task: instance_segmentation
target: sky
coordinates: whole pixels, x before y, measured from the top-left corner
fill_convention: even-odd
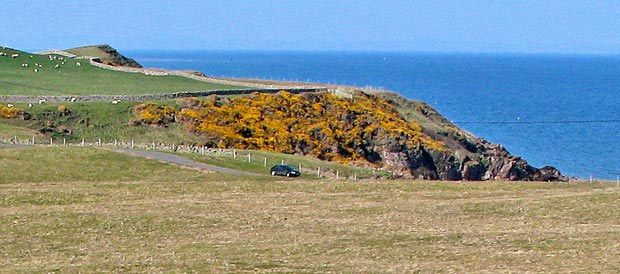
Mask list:
[[[620,1],[599,0],[595,1],[567,0],[548,1],[514,0],[510,1],[476,0],[429,1],[313,0],[305,1],[289,0],[232,1],[152,0],[106,0],[102,1],[88,0],[22,0],[0,5],[3,22],[0,26],[0,45],[25,50],[64,49],[85,45],[108,44],[120,50],[154,49],[167,50],[219,50],[396,51],[454,53],[485,53],[620,54]]]

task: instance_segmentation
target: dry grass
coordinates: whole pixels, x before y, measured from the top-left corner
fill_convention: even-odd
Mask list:
[[[347,272],[351,273],[472,272],[557,272],[612,273],[620,268],[620,190],[608,184],[565,183],[561,184],[531,183],[460,183],[393,181],[385,182],[303,181],[291,180],[264,182],[237,180],[192,181],[180,178],[175,182],[142,181],[116,182],[13,183],[0,185],[0,246],[0,264],[6,272],[202,272],[283,272],[302,273]]]

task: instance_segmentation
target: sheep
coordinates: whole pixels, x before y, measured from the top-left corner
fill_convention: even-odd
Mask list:
[[[32,102],[31,104],[30,102],[28,105],[28,108],[32,108],[33,106]]]
[[[30,66],[26,63],[23,63],[22,62],[21,67],[27,67]]]
[[[54,69],[57,69],[61,66],[57,64],[56,64],[54,67]]]
[[[15,105],[8,103],[10,104],[7,104],[8,109],[9,108],[13,108],[14,106]]]
[[[122,101],[120,99],[116,99],[112,101],[112,104],[117,104]]]
[[[38,68],[36,68],[32,71],[36,73],[39,71]]]
[[[12,53],[11,58],[15,58],[19,57],[19,54],[15,53],[16,54],[13,54]]]
[[[77,99],[76,97],[71,97],[70,102],[74,102],[78,100]]]
[[[79,67],[81,66],[81,63],[80,62],[76,62],[76,66]]]
[[[45,104],[46,103],[46,99],[39,99],[38,102],[40,104]]]

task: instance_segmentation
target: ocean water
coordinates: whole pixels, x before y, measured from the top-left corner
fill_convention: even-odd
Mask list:
[[[566,175],[582,178],[593,178],[615,180],[620,176],[620,66],[620,56],[489,55],[481,54],[454,54],[327,52],[261,52],[187,51],[168,52],[164,51],[131,51],[126,54],[145,66],[172,69],[193,69],[218,77],[237,77],[326,83],[376,87],[395,91],[410,99],[420,100],[428,103],[460,127],[486,140],[504,145],[512,154],[521,156],[534,166],[541,167],[547,165],[556,167]]]

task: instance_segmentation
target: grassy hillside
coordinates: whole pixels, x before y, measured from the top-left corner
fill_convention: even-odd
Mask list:
[[[138,73],[129,73],[107,70],[90,65],[87,59],[75,59],[59,56],[53,61],[46,55],[37,55],[10,49],[1,49],[9,56],[0,56],[0,95],[87,95],[91,94],[102,95],[109,95],[156,94],[186,91],[237,89],[242,87],[203,82],[178,76],[149,76]],[[18,58],[11,58],[11,54],[19,54]],[[22,64],[27,64],[27,67],[22,67]]]
[[[211,273],[251,272],[338,273],[401,273],[548,272],[613,273],[619,268],[620,214],[620,190],[612,185],[601,183],[460,183],[417,181],[393,181],[295,180],[265,176],[265,180],[205,173],[93,149],[0,149],[0,168],[18,172],[0,172],[0,244],[3,248],[0,259],[4,271],[9,273],[146,272],[188,272]]]

